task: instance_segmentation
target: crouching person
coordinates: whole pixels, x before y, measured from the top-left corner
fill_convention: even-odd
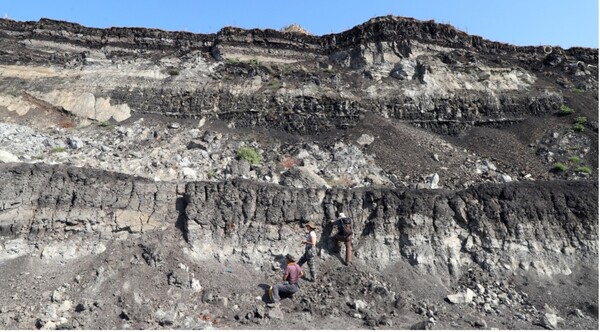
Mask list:
[[[287,265],[283,277],[284,282],[275,285],[269,288],[269,298],[272,302],[267,304],[270,307],[274,307],[278,305],[280,300],[280,294],[291,295],[295,293],[299,290],[299,279],[304,275],[301,268],[296,263],[296,259],[290,254],[286,254]]]

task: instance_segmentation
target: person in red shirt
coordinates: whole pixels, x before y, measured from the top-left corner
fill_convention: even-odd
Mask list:
[[[287,265],[283,277],[284,282],[275,285],[269,288],[269,297],[272,302],[266,305],[271,307],[278,306],[280,299],[280,293],[284,293],[290,295],[295,293],[299,290],[299,286],[298,282],[300,278],[304,275],[301,268],[296,263],[295,257],[290,254],[286,254]]]

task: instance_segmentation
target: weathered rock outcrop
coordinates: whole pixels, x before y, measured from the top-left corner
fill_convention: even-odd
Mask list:
[[[597,328],[598,240],[598,50],[585,48],[519,47],[468,35],[448,25],[388,16],[373,19],[342,33],[319,36],[271,30],[227,28],[207,35],[138,28],[97,29],[46,19],[35,22],[0,21],[0,275],[8,290],[0,295],[0,325],[17,329],[75,329],[238,328],[252,323],[278,328],[345,328],[389,326],[396,328],[531,328],[531,323],[550,328]],[[318,223],[318,282],[302,282],[302,292],[278,309],[266,309],[258,300],[270,282],[281,279],[282,253],[302,254],[305,221]],[[341,210],[354,219],[354,266],[339,265],[331,221]]]
[[[177,205],[182,203],[177,199],[177,183],[155,182],[142,178],[84,168],[66,167],[55,165],[14,163],[0,165],[0,235],[6,239],[0,254],[0,258],[4,259],[41,251],[42,256],[60,256],[64,258],[72,258],[104,250],[102,242],[123,236],[127,233],[138,233],[168,227],[174,227],[179,215]]]
[[[527,115],[538,116],[555,112],[564,102],[563,96],[536,81],[560,73],[560,84],[583,91],[597,91],[597,50],[581,48],[562,49],[548,46],[524,47],[489,41],[477,36],[471,36],[448,25],[394,17],[379,17],[344,32],[319,37],[271,30],[224,28],[216,34],[207,35],[149,29],[123,28],[97,29],[70,23],[44,19],[37,22],[17,22],[0,19],[0,75],[5,83],[0,83],[0,106],[22,114],[32,109],[56,107],[85,118],[123,121],[133,114],[163,114],[182,118],[205,117],[224,120],[241,127],[270,127],[303,134],[356,126],[363,112],[369,112],[409,122],[439,133],[457,135],[474,126],[502,127],[523,121]]]
[[[427,272],[459,276],[466,266],[477,264],[491,272],[500,274],[521,269],[536,269],[540,274],[570,273],[570,268],[584,261],[597,259],[597,183],[565,181],[495,185],[482,185],[461,191],[437,190],[343,189],[296,189],[241,180],[225,182],[194,182],[186,184],[184,196],[181,184],[154,182],[141,178],[80,168],[67,168],[47,165],[3,164],[0,175],[4,184],[0,190],[0,228],[2,236],[12,238],[2,250],[2,257],[7,258],[38,251],[40,245],[64,246],[60,253],[63,258],[71,258],[101,250],[103,241],[131,233],[145,232],[168,227],[178,227],[200,257],[239,260],[259,265],[270,265],[274,256],[287,252],[301,253],[302,223],[311,219],[320,225],[319,244],[322,254],[331,254],[332,244],[328,239],[332,231],[328,221],[334,219],[336,211],[344,211],[354,219],[356,257],[370,265],[382,267],[399,260],[405,260]],[[72,252],[71,242],[98,238]]]
[[[362,189],[358,190],[314,189],[304,190],[258,184],[246,181],[235,181],[224,183],[196,182],[186,186],[187,235],[190,241],[202,255],[215,256],[221,259],[237,257],[244,261],[260,265],[268,262],[271,256],[291,251],[300,253],[301,222],[316,221],[321,227],[320,246],[324,252],[331,252],[331,244],[327,239],[333,229],[327,222],[335,218],[335,211],[344,211],[354,218],[356,256],[372,265],[383,266],[400,259],[404,259],[430,273],[458,275],[471,264],[477,264],[491,272],[500,274],[517,270],[533,268],[543,274],[570,273],[570,267],[582,260],[594,260],[597,256],[597,185],[586,182],[551,182],[497,185],[483,185],[462,191]],[[211,248],[211,243],[221,243],[220,248]]]

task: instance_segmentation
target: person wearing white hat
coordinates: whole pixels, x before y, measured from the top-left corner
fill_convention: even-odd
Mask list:
[[[337,219],[332,221],[332,223],[336,223],[338,230],[337,234],[334,237],[335,242],[339,250],[339,242],[344,242],[346,250],[345,255],[345,265],[352,265],[352,238],[351,236],[353,232],[352,229],[352,219],[348,217],[342,212],[340,212]]]

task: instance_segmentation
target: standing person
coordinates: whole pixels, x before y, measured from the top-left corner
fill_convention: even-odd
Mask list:
[[[307,280],[314,282],[316,279],[316,273],[315,264],[316,248],[317,238],[315,230],[316,230],[316,225],[311,221],[306,224],[306,239],[301,243],[305,245],[305,251],[303,255],[298,262],[298,266],[302,267],[304,263],[308,263],[311,278]]]
[[[301,268],[296,263],[295,257],[290,254],[286,254],[287,265],[282,279],[284,282],[275,285],[269,288],[269,297],[272,302],[266,305],[270,307],[274,307],[278,305],[280,300],[280,293],[285,293],[289,295],[296,293],[299,289],[299,283],[298,285],[299,278],[304,275]]]
[[[336,224],[338,231],[334,238],[336,245],[339,251],[339,242],[344,242],[346,250],[345,257],[345,265],[352,265],[352,240],[351,236],[353,232],[352,231],[352,219],[348,217],[342,212],[340,212],[337,220],[330,221]]]

